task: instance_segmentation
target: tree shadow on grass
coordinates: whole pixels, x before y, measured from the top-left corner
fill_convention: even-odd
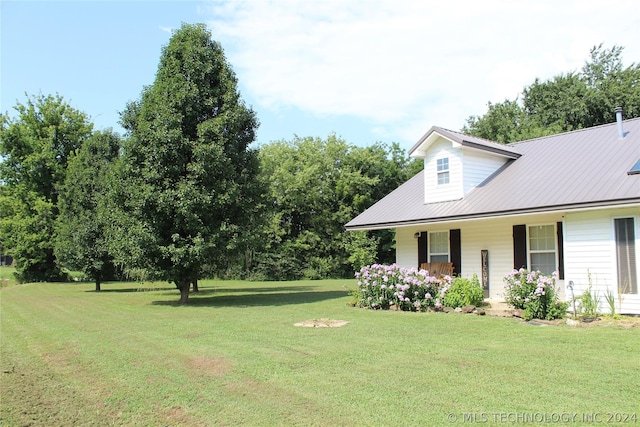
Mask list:
[[[309,291],[316,288],[315,286],[281,286],[259,287],[245,287],[241,288],[229,287],[223,287],[210,286],[208,287],[201,287],[198,293],[191,293],[191,296],[198,296],[219,294],[240,293],[248,294],[251,293],[271,293],[286,292]]]
[[[101,290],[96,292],[95,289],[91,289],[85,290],[85,292],[94,293],[130,293],[143,292],[166,291],[177,290],[176,286],[165,286],[155,287],[151,286],[147,287],[143,286],[122,288],[108,288],[108,283],[106,284],[101,284]]]
[[[307,287],[291,287],[305,290],[291,290],[284,292],[273,292],[274,288],[269,288],[270,292],[260,292],[260,289],[244,289],[244,291],[252,291],[252,293],[239,293],[240,290],[234,289],[235,293],[230,295],[228,293],[216,295],[216,292],[207,292],[208,295],[203,296],[203,291],[191,295],[187,304],[181,305],[178,300],[166,301],[155,301],[151,303],[154,305],[196,307],[230,307],[243,308],[259,306],[281,306],[285,305],[313,303],[326,300],[342,298],[348,296],[347,291],[309,291]]]

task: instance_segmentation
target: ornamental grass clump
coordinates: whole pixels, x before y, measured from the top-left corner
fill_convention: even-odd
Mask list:
[[[564,317],[568,306],[567,304],[559,301],[555,286],[557,274],[555,271],[551,276],[542,274],[540,271],[530,271],[522,268],[519,270],[515,270],[504,276],[505,286],[505,301],[514,308],[523,310],[525,320],[536,319],[543,319],[550,320]]]
[[[429,275],[428,271],[422,270],[401,268],[397,264],[387,265],[374,264],[362,267],[360,271],[354,274],[358,282],[358,288],[353,294],[356,300],[356,305],[366,308],[377,309],[388,309],[392,306],[404,311],[425,311],[429,308],[441,309],[443,300],[451,284],[451,277],[437,278]]]

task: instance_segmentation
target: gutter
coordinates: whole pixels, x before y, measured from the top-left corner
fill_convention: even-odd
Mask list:
[[[640,198],[631,199],[611,200],[603,204],[602,202],[581,203],[522,209],[488,212],[464,215],[457,215],[445,217],[416,219],[394,222],[386,222],[358,225],[351,226],[345,225],[346,231],[369,230],[386,229],[418,225],[470,220],[495,218],[502,217],[513,217],[539,213],[555,213],[559,212],[609,209],[619,207],[627,207],[635,205],[640,205]]]

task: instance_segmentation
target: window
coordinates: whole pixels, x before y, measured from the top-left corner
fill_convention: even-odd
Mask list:
[[[434,262],[449,262],[449,233],[445,231],[446,232],[439,232],[429,233],[429,261],[433,263]]]
[[[620,218],[614,220],[615,238],[617,261],[618,288],[619,294],[634,294],[638,293],[635,241],[634,218]]]
[[[449,183],[449,162],[448,158],[437,159],[437,177],[438,185],[447,184]]]
[[[539,271],[546,275],[553,273],[556,269],[555,229],[553,225],[529,226],[529,250],[531,271]]]

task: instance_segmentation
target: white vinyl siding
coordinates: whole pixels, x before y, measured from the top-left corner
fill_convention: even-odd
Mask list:
[[[429,203],[447,201],[460,199],[463,195],[462,178],[462,155],[461,150],[453,148],[450,141],[442,138],[432,144],[424,160],[425,164],[424,178],[425,180],[425,203]],[[439,184],[439,177],[438,162],[439,159],[442,167],[442,160],[446,158],[448,161],[448,182]]]
[[[637,225],[640,214],[640,209],[636,208],[622,209],[600,210],[571,213],[566,213],[564,230],[565,242],[564,248],[565,266],[565,283],[574,282],[574,296],[579,296],[591,285],[592,292],[600,296],[600,311],[604,313],[610,312],[604,297],[610,292],[614,295],[616,302],[616,313],[640,314],[640,294],[620,294],[619,289],[620,285],[617,272],[617,257],[615,241],[615,218],[633,217]],[[638,228],[636,225],[635,242],[635,248],[640,247]],[[636,253],[635,259],[638,266],[640,256]]]
[[[403,227],[396,229],[395,237],[396,241],[396,263],[400,266],[406,268],[418,268],[418,252],[417,237],[413,237],[425,227]]]
[[[424,157],[425,203],[430,203],[455,200],[461,199],[495,172],[507,162],[506,158],[470,148],[452,144],[452,142],[444,138],[440,137],[430,146]]]
[[[506,163],[507,159],[488,154],[475,150],[467,149],[463,149],[464,156],[463,187],[464,195],[483,182],[490,176]]]

